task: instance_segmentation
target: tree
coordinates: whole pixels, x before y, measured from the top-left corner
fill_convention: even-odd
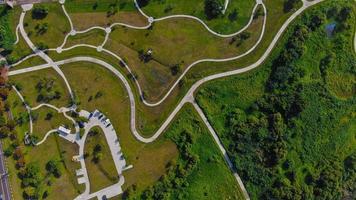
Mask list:
[[[42,5],[38,6],[36,6],[32,11],[32,18],[35,19],[43,19],[48,15],[49,9],[46,7]]]
[[[236,9],[234,9],[233,12],[231,12],[228,16],[228,18],[231,22],[236,21],[238,17],[238,13]]]
[[[176,64],[170,67],[171,71],[171,74],[174,76],[178,74],[181,70],[180,65],[178,64]]]
[[[8,137],[10,133],[10,129],[8,127],[4,126],[0,128],[0,138],[4,138]]]
[[[288,12],[292,10],[298,5],[299,1],[300,0],[285,0],[284,7],[284,11],[287,12]]]
[[[205,8],[204,6],[206,17],[210,20],[216,18],[220,15],[222,14],[222,5],[220,1],[218,0],[205,0]]]
[[[27,166],[24,170],[20,171],[19,177],[22,179],[22,184],[26,187],[30,186],[34,187],[38,187],[40,184],[42,178],[40,173],[40,169],[38,165],[34,163],[31,163],[27,165]]]
[[[20,158],[24,156],[22,151],[21,148],[17,147],[15,150],[14,155],[13,155],[15,160],[19,160]]]
[[[137,0],[137,5],[138,3],[139,7],[142,7],[147,6],[150,1],[151,0]]]
[[[23,195],[25,199],[37,199],[38,197],[37,191],[35,187],[26,187],[24,190]]]
[[[54,175],[55,177],[59,178],[61,175],[60,167],[59,166],[59,162],[54,160],[51,160],[47,162],[46,167],[47,172]]]
[[[51,120],[53,116],[53,114],[54,113],[50,112],[46,114],[45,120]]]

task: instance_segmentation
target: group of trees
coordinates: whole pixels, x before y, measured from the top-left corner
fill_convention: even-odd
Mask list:
[[[55,91],[54,89],[54,85],[55,83],[54,79],[48,78],[44,78],[40,80],[39,81],[36,85],[36,88],[38,92],[37,101],[37,102],[41,102],[48,103],[53,100],[55,99],[59,99],[61,98],[61,94],[59,91]]]
[[[231,141],[228,150],[233,159],[239,174],[246,183],[260,189],[257,198],[264,199],[308,199],[316,197],[320,199],[337,199],[341,197],[344,188],[348,187],[350,194],[355,190],[351,183],[356,178],[355,171],[355,154],[350,155],[342,164],[342,157],[327,155],[321,159],[310,163],[311,168],[303,169],[305,176],[298,174],[300,170],[288,156],[290,151],[296,151],[298,144],[290,144],[297,137],[301,137],[301,141],[310,144],[321,145],[319,140],[307,141],[311,138],[319,138],[318,134],[326,139],[335,129],[333,124],[338,124],[336,113],[345,104],[336,102],[327,91],[326,87],[323,82],[306,83],[304,80],[307,73],[306,69],[314,66],[303,66],[298,63],[303,56],[306,49],[306,44],[311,35],[311,31],[326,36],[324,28],[327,16],[319,10],[303,17],[302,22],[297,24],[280,50],[269,65],[271,71],[266,83],[265,94],[246,110],[234,109],[226,118],[227,141]],[[345,7],[337,9],[334,19],[330,17],[329,20],[335,20],[339,26],[342,22],[339,18],[344,19],[348,27],[351,13],[347,12],[350,8]],[[335,65],[336,55],[329,53],[322,60],[320,69],[322,76],[328,68]],[[302,146],[306,149],[299,150],[298,158],[304,162],[311,152],[320,147]],[[311,113],[320,112],[319,119],[303,114],[307,112]],[[325,108],[321,107],[325,101]],[[343,12],[345,17],[340,17]],[[316,97],[311,97],[312,93]],[[306,179],[300,182],[302,178]],[[349,184],[344,186],[345,182]]]
[[[61,177],[61,173],[62,174],[60,169],[60,165],[59,161],[55,160],[51,159],[53,160],[48,161],[46,165],[46,169],[48,173],[53,175],[53,176],[57,178]]]
[[[36,32],[37,30],[36,34],[38,35],[42,35],[47,32],[49,25],[48,27],[48,23],[45,23],[41,24],[37,24],[35,27]]]

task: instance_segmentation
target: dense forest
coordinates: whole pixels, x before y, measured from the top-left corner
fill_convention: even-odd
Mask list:
[[[2,48],[3,49],[7,51],[11,51],[13,47],[13,45],[15,41],[15,36],[11,29],[9,24],[8,7],[2,6],[0,6],[0,53]]]
[[[265,74],[263,84],[263,95],[244,108],[237,105],[232,109],[222,104],[220,113],[225,113],[224,120],[223,140],[245,185],[252,199],[355,199],[356,195],[356,126],[355,110],[356,76],[356,57],[352,44],[355,28],[355,5],[350,1],[328,1],[319,6],[308,11],[291,26],[281,45],[273,54],[271,58],[258,73]],[[216,116],[211,115],[213,104],[226,99],[229,95],[222,90],[218,91],[218,87],[227,83],[222,80],[220,83],[205,88],[199,92],[198,99],[213,124],[218,120],[216,109]],[[249,87],[241,84],[234,87]]]

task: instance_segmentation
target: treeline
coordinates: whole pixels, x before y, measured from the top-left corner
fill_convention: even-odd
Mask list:
[[[322,144],[321,138],[333,132],[333,123],[337,123],[337,112],[343,113],[350,108],[350,104],[337,102],[328,92],[324,83],[316,80],[312,83],[305,83],[306,68],[311,66],[302,66],[297,64],[304,54],[306,48],[306,42],[311,35],[317,32],[326,36],[324,27],[327,21],[337,21],[337,32],[341,32],[350,28],[351,8],[347,6],[341,8],[335,5],[327,9],[318,10],[304,16],[300,23],[296,25],[278,56],[269,64],[272,69],[267,81],[264,96],[258,100],[246,110],[236,109],[230,112],[226,120],[227,137],[230,142],[228,150],[234,161],[240,175],[247,185],[259,189],[255,198],[260,199],[340,199],[347,184],[351,193],[355,191],[355,187],[350,186],[350,182],[356,180],[355,165],[355,152],[343,160],[336,156],[336,152],[332,152],[321,160],[316,160],[310,168],[303,171],[306,175],[302,181],[304,175],[298,175],[298,168],[294,160],[287,157],[288,153],[294,149],[296,144],[291,144],[294,139],[307,140],[321,137],[317,140],[304,142],[309,144],[314,143],[316,148]],[[304,154],[298,155],[302,160],[308,157],[307,153],[314,149],[301,150]],[[323,112],[316,119],[301,113],[318,113]],[[304,148],[314,148],[311,146],[304,146]]]

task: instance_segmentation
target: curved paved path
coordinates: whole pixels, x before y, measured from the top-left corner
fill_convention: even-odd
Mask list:
[[[211,33],[219,37],[231,37],[235,35],[239,34],[247,29],[251,24],[254,18],[254,14],[258,6],[261,5],[263,8],[265,14],[264,17],[262,29],[260,36],[255,44],[248,50],[244,53],[239,55],[227,58],[221,59],[207,58],[209,59],[201,59],[194,62],[188,66],[173,84],[162,98],[156,102],[149,102],[145,99],[143,94],[142,89],[137,79],[133,76],[142,101],[146,106],[154,107],[159,105],[165,101],[171,93],[192,67],[204,62],[225,62],[239,59],[249,54],[256,49],[260,42],[261,42],[265,32],[266,23],[267,19],[267,10],[265,6],[261,0],[256,0],[256,4],[252,11],[250,19],[247,25],[243,28],[235,33],[228,35],[222,35],[214,32],[210,30],[208,26],[201,20],[193,16],[187,15],[174,15],[161,18],[157,19],[153,19],[144,14],[142,10],[138,7],[137,2],[135,2],[137,7],[140,11],[145,16],[149,19],[149,25],[142,27],[131,26],[126,24],[120,23],[113,23],[110,27],[106,28],[95,26],[87,29],[83,31],[74,31],[70,16],[67,13],[63,4],[62,7],[71,25],[71,32],[67,34],[61,46],[55,49],[48,49],[51,50],[55,50],[59,53],[73,49],[79,47],[87,47],[96,49],[100,52],[103,51],[113,56],[123,63],[130,74],[133,74],[130,68],[124,60],[120,57],[114,53],[108,50],[103,48],[103,47],[108,39],[112,29],[114,26],[119,25],[128,27],[136,29],[145,29],[149,28],[154,21],[159,21],[171,18],[180,18],[178,17],[191,18],[201,22]],[[86,44],[80,44],[72,46],[67,48],[62,48],[64,47],[69,36],[75,35],[79,33],[85,33],[95,29],[100,29],[106,31],[105,39],[101,45],[96,47],[92,45]]]

